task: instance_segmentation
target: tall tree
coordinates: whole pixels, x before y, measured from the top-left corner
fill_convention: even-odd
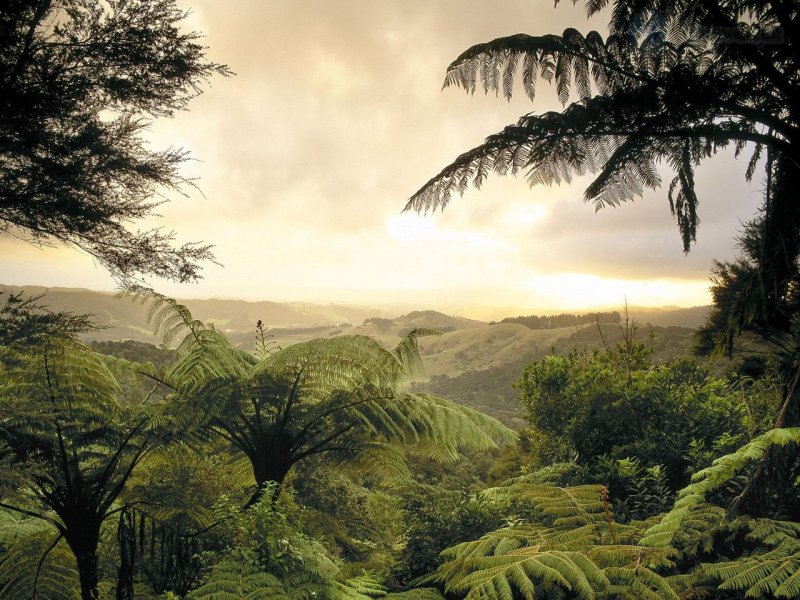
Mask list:
[[[38,245],[60,242],[87,251],[117,278],[124,280],[149,274],[184,281],[198,278],[198,262],[212,257],[209,246],[200,244],[173,245],[173,234],[156,230],[131,232],[125,224],[154,214],[161,190],[176,190],[187,183],[177,169],[188,156],[183,150],[151,151],[141,138],[150,118],[170,116],[200,92],[200,85],[214,74],[229,74],[227,67],[207,61],[198,33],[179,30],[185,15],[172,0],[8,0],[0,10],[0,234],[16,236]]]

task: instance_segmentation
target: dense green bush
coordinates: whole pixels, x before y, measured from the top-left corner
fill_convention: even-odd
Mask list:
[[[547,439],[554,448],[565,447],[573,450],[578,463],[590,466],[600,457],[611,459],[634,459],[643,467],[663,466],[671,488],[675,490],[684,485],[688,477],[686,455],[694,443],[710,447],[723,436],[734,445],[747,439],[751,418],[741,396],[726,381],[710,377],[707,371],[687,358],[663,365],[650,365],[643,350],[639,349],[629,369],[619,350],[587,354],[574,352],[565,356],[551,355],[527,367],[518,385],[522,400],[528,409],[532,428]]]

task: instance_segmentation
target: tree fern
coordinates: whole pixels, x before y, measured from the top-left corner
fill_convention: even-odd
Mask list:
[[[512,506],[526,518],[523,522],[490,533],[475,541],[462,543],[445,551],[443,555],[447,560],[431,579],[444,582],[447,590],[466,594],[466,598],[479,599],[559,597],[567,593],[582,598],[593,598],[603,594],[635,590],[639,597],[677,597],[660,571],[673,566],[673,549],[636,546],[642,528],[636,524],[625,525],[613,522],[609,511],[605,487],[590,485],[561,488],[550,485],[527,482],[518,478],[507,485],[483,492],[503,505]]]
[[[1,348],[6,358],[15,353],[13,360],[7,361],[3,380],[0,384],[0,440],[3,444],[3,496],[0,506],[46,521],[71,550],[77,562],[82,598],[96,598],[98,579],[97,550],[104,521],[116,510],[115,503],[136,466],[154,443],[151,415],[160,409],[150,406],[120,406],[120,387],[104,360],[76,340],[52,338],[19,352],[7,347]]]
[[[644,545],[669,546],[681,525],[695,513],[697,507],[704,504],[708,496],[730,482],[734,477],[756,461],[762,460],[770,447],[800,443],[800,428],[772,429],[755,438],[735,452],[716,459],[712,465],[694,474],[692,478],[692,483],[678,493],[678,498],[671,511],[665,515],[661,521],[647,530],[641,542]]]
[[[569,182],[575,176],[590,173],[596,176],[583,195],[599,209],[641,196],[644,190],[662,185],[656,165],[665,162],[674,172],[667,191],[670,208],[676,219],[686,252],[694,239],[698,221],[694,171],[699,164],[728,145],[739,154],[749,142],[756,148],[746,175],[749,180],[763,148],[797,157],[797,113],[787,108],[800,98],[790,75],[798,65],[793,44],[760,45],[758,35],[784,34],[791,20],[789,9],[773,10],[754,3],[687,2],[633,3],[622,0],[612,3],[610,33],[604,37],[594,30],[585,35],[570,27],[560,35],[514,35],[471,46],[447,68],[443,87],[458,86],[471,93],[480,87],[511,98],[517,80],[529,98],[534,99],[539,79],[552,84],[563,106],[573,99],[577,100],[560,112],[522,116],[518,122],[487,138],[483,144],[459,156],[411,197],[405,209],[424,211],[445,208],[454,192],[461,194],[472,184],[479,189],[491,171],[502,175],[524,173],[530,185]],[[588,13],[594,14],[609,2],[586,1]],[[740,43],[731,44],[730,31],[742,36]]]
[[[74,559],[61,534],[53,527],[39,519],[19,518],[9,512],[0,511],[0,586],[0,597],[10,600],[28,600],[33,596],[55,600],[75,600],[80,597],[77,573],[74,567]]]
[[[445,460],[454,459],[463,448],[487,449],[495,446],[498,440],[513,440],[513,434],[494,419],[439,398],[398,392],[398,385],[420,364],[416,337],[435,333],[430,330],[412,330],[392,352],[366,336],[344,336],[306,341],[256,357],[233,347],[222,332],[195,322],[186,308],[154,293],[158,317],[173,333],[182,321],[186,336],[179,346],[175,363],[164,376],[176,390],[168,409],[178,429],[209,431],[227,440],[250,460],[257,485],[254,503],[267,481],[282,481],[293,465],[308,457],[323,454],[336,461],[355,464],[397,475],[408,474],[396,444],[411,444],[415,450]]]

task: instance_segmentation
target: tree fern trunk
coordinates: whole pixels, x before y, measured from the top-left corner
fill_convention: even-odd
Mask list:
[[[251,457],[251,463],[256,484],[256,490],[246,505],[251,506],[260,501],[268,490],[271,495],[270,499],[272,503],[276,502],[280,493],[282,483],[293,465],[292,460],[285,455],[272,451]],[[270,483],[276,484],[272,487]]]
[[[98,585],[98,569],[97,550],[99,539],[101,520],[77,517],[70,519],[64,519],[67,531],[65,537],[76,559],[81,589],[81,600],[99,600]]]
[[[120,514],[117,535],[119,550],[119,564],[117,572],[116,600],[132,600],[134,596],[134,576],[136,549],[137,543],[136,536],[137,526],[134,513],[123,510]]]
[[[98,590],[97,559],[96,552],[86,551],[76,555],[81,588],[81,600],[99,600],[99,595]]]

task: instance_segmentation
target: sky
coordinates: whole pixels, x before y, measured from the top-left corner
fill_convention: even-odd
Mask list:
[[[186,26],[204,32],[210,60],[227,64],[236,76],[215,78],[184,114],[152,123],[149,142],[153,148],[183,147],[194,159],[183,167],[183,175],[198,178],[197,185],[159,208],[160,218],[132,224],[132,229],[155,227],[177,231],[179,240],[213,243],[218,264],[206,264],[201,281],[192,285],[150,280],[158,291],[179,298],[212,297],[433,308],[478,317],[619,306],[623,304],[691,306],[710,303],[708,274],[714,260],[735,257],[735,234],[761,203],[760,183],[744,181],[745,162],[724,153],[697,170],[700,224],[697,243],[686,256],[663,188],[631,203],[598,211],[582,201],[586,178],[562,186],[529,188],[523,178],[490,176],[483,188],[455,198],[443,213],[423,215],[401,212],[408,198],[451,160],[525,113],[560,109],[554,94],[544,83],[534,104],[520,94],[511,100],[441,86],[447,65],[472,44],[515,33],[559,33],[567,27],[604,30],[603,18],[586,19],[582,4],[536,0],[192,0],[178,2],[191,11]],[[114,290],[116,284],[92,258],[72,248],[35,248],[12,238],[0,239],[0,283]]]

